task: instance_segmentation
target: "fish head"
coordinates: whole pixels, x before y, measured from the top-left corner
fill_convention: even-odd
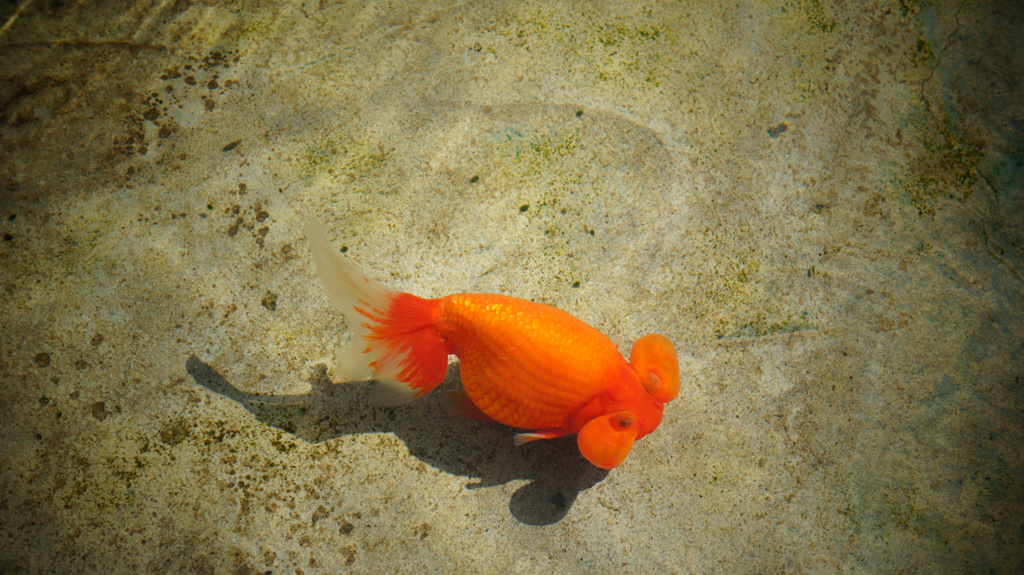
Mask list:
[[[612,469],[622,463],[630,451],[635,440],[647,435],[661,424],[664,404],[678,397],[680,389],[679,365],[675,348],[666,337],[657,334],[645,336],[636,342],[631,353],[630,364],[632,373],[628,374],[628,380],[614,387],[608,401],[603,406],[604,413],[590,419],[580,429],[577,434],[578,447],[586,459],[596,466],[605,469]]]

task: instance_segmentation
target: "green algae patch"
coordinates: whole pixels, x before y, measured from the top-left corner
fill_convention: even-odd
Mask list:
[[[979,180],[977,166],[984,154],[982,147],[951,127],[947,117],[934,122],[931,116],[922,113],[910,121],[910,128],[918,133],[918,148],[903,172],[896,177],[892,186],[895,194],[911,204],[921,216],[934,216],[943,198],[963,202],[971,197]]]
[[[519,184],[521,196],[515,201],[518,211],[533,219],[565,206],[559,206],[563,197],[568,193],[580,190],[584,185],[585,175],[581,168],[580,158],[574,157],[582,151],[584,137],[578,128],[562,124],[543,131],[507,130],[500,136],[501,140],[496,149],[495,159],[504,178]]]
[[[837,25],[837,21],[831,10],[825,7],[821,0],[797,0],[799,1],[786,3],[786,7],[801,16],[807,26],[813,31],[821,33],[830,33],[834,31]]]
[[[799,291],[796,287],[815,275],[811,269],[801,274],[787,262],[784,268],[788,272],[780,276],[780,263],[755,250],[738,253],[726,253],[713,250],[707,256],[714,262],[711,266],[715,273],[698,276],[692,301],[697,317],[705,322],[709,333],[717,339],[734,339],[772,337],[819,329],[814,322],[814,303],[793,294]],[[748,226],[740,226],[744,233],[755,234]]]
[[[529,148],[532,153],[544,161],[549,161],[575,153],[579,147],[580,134],[578,130],[573,130],[566,133],[557,135],[549,134],[544,135],[529,143]]]
[[[544,285],[565,287],[578,283],[583,274],[573,256],[579,241],[585,236],[587,226],[580,221],[586,218],[587,207],[595,200],[587,190],[601,189],[599,183],[581,169],[588,159],[580,156],[585,153],[585,134],[572,122],[554,125],[544,131],[507,130],[496,148],[496,159],[504,180],[517,183],[518,195],[510,200],[510,207],[544,238],[538,249],[548,263],[546,267],[552,271]]]
[[[659,88],[674,68],[672,56],[678,53],[672,23],[656,19],[654,10],[641,10],[633,14],[617,16],[585,8],[577,11],[567,11],[544,7],[533,7],[515,14],[506,13],[488,30],[502,37],[515,49],[567,55],[559,59],[562,64],[570,66],[569,72],[623,89]]]
[[[919,66],[929,66],[933,64],[935,59],[935,54],[929,42],[923,36],[919,36],[910,54],[910,58],[913,63]]]
[[[302,157],[299,169],[299,175],[304,180],[310,180],[329,170],[337,160],[339,152],[339,147],[336,141],[332,138],[326,138],[307,147]]]
[[[379,143],[348,138],[326,137],[307,146],[302,155],[297,169],[300,179],[308,185],[318,180],[324,179],[331,183],[353,184],[359,182],[368,182],[363,191],[369,189],[388,189],[384,186],[371,184],[380,184],[387,175],[395,149]]]
[[[806,312],[795,316],[789,316],[785,319],[770,318],[763,312],[757,312],[753,320],[734,328],[724,325],[715,331],[715,335],[720,339],[730,338],[763,337],[786,334],[815,329],[813,325],[809,323]]]
[[[158,433],[158,438],[160,442],[170,446],[174,446],[192,437],[191,424],[183,418],[179,418],[163,427]]]

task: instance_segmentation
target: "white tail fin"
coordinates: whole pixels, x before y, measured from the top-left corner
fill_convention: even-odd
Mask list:
[[[394,290],[366,276],[331,244],[322,228],[313,221],[303,226],[319,275],[332,304],[342,312],[353,335],[352,341],[337,351],[336,376],[350,381],[373,378],[379,381],[372,396],[379,402],[392,405],[405,402],[425,394],[443,380],[447,370],[447,350],[444,342],[433,327],[433,311],[439,300],[427,300]]]

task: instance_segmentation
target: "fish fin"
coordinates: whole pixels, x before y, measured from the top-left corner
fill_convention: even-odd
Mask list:
[[[603,469],[611,469],[619,465],[623,462],[630,451],[637,435],[636,418],[633,413],[626,411],[621,411],[594,418],[581,428],[577,435],[578,446],[584,457],[594,465]]]
[[[403,404],[418,398],[421,394],[413,387],[403,382],[399,381],[383,379],[376,379],[371,390],[371,400],[378,405],[387,406],[394,406]]]
[[[394,290],[368,277],[331,245],[324,231],[317,223],[309,222],[304,228],[320,278],[333,305],[344,314],[348,328],[353,332],[353,340],[338,352],[337,377],[353,380],[373,378],[380,382],[373,392],[373,398],[387,405],[396,405],[424,395],[440,383],[447,373],[447,344],[438,332],[434,318],[441,301],[421,298]]]
[[[565,431],[557,429],[547,429],[545,430],[541,430],[516,434],[514,438],[514,446],[517,447],[530,442],[540,440],[557,438],[566,435]]]
[[[622,353],[623,341],[617,336],[613,334],[608,334],[607,336],[610,341],[615,345],[616,349],[619,353]]]
[[[357,306],[373,309],[386,309],[391,300],[398,292],[366,276],[355,265],[330,243],[322,227],[315,222],[309,221],[303,229],[310,246],[319,276],[326,290],[329,301],[349,319]],[[355,330],[354,325],[349,328]]]
[[[464,390],[460,389],[445,392],[442,402],[449,411],[467,418],[485,422],[492,422],[495,420],[482,411],[470,398]]]

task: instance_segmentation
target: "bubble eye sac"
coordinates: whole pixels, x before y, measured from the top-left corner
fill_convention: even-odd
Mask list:
[[[645,390],[662,403],[670,402],[678,396],[680,390],[679,367],[678,358],[673,344],[663,335],[652,334],[637,340],[632,350],[630,361],[631,366],[640,378]]]
[[[604,469],[613,469],[623,462],[629,453],[636,438],[637,432],[636,418],[634,414],[628,411],[620,411],[595,418],[588,422],[579,432],[577,436],[578,447],[585,458],[597,467]]]

